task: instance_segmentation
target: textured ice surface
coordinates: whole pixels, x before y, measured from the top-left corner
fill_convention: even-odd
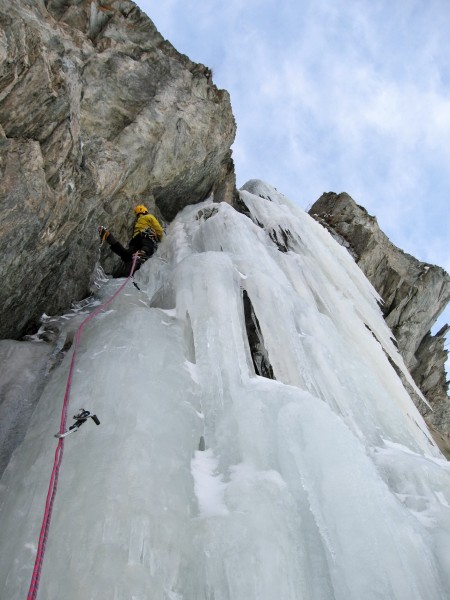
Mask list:
[[[0,384],[0,477],[7,464],[10,454],[23,439],[31,415],[42,391],[41,383],[50,352],[49,346],[43,343],[20,342],[13,340],[0,340],[0,363],[1,367]]]
[[[253,219],[224,204],[205,203],[186,208],[172,224],[157,253],[135,276],[141,291],[130,284],[110,307],[87,326],[82,337],[68,416],[84,407],[99,415],[101,427],[89,422],[67,440],[38,598],[77,600],[245,600],[440,600],[450,596],[450,471],[389,361],[404,369],[377,304],[377,295],[348,254],[321,226],[265,183],[251,181],[241,195]],[[1,480],[0,597],[12,600],[26,597],[51,469],[70,355],[54,373],[42,397],[32,425]],[[255,376],[245,325],[242,290],[246,289],[256,314],[275,380]],[[98,294],[107,299],[122,281],[108,281]],[[202,435],[207,448],[198,450]]]

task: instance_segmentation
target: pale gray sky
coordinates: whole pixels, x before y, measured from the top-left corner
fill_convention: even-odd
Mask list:
[[[447,0],[269,0],[164,0],[138,0],[137,4],[147,13],[161,33],[181,52],[213,69],[213,79],[217,86],[228,90],[237,124],[237,136],[233,151],[239,187],[250,178],[262,178],[305,209],[325,191],[347,192],[377,218],[381,227],[396,245],[421,260],[439,265],[450,271],[449,231],[450,222],[450,5]]]

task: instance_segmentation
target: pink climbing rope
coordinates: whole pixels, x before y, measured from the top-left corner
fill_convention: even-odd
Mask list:
[[[54,460],[46,501],[43,520],[40,533],[39,540],[35,562],[28,594],[27,600],[35,600],[37,596],[43,562],[46,546],[54,502],[56,494],[60,467],[62,462],[64,446],[64,438],[59,438]],[[67,417],[67,413],[74,368],[78,347],[82,332],[86,324],[107,306],[112,303],[133,276],[135,269],[138,256],[136,252],[133,257],[132,267],[129,275],[124,282],[108,300],[101,305],[85,319],[81,323],[77,330],[65,393],[63,403],[60,427],[60,433],[65,432]]]

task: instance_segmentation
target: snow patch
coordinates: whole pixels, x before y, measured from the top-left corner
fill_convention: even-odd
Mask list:
[[[226,516],[229,512],[224,501],[224,497],[226,485],[223,481],[223,475],[217,472],[218,466],[218,462],[213,453],[212,448],[205,451],[196,451],[194,457],[191,462],[191,472],[194,479],[194,488],[199,507],[200,516],[204,518],[218,516]]]

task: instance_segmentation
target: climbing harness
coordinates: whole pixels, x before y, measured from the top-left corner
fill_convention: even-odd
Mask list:
[[[160,240],[159,239],[154,230],[150,227],[149,227],[144,230],[140,232],[141,236],[145,238],[149,239],[158,244]]]
[[[59,474],[63,456],[64,444],[64,436],[66,426],[68,405],[78,347],[84,326],[105,308],[114,301],[132,277],[136,267],[136,262],[138,257],[136,253],[133,257],[130,273],[124,282],[108,300],[102,304],[86,318],[82,322],[78,328],[76,334],[63,403],[60,426],[59,437],[54,459],[45,506],[33,572],[28,593],[27,600],[35,600],[37,596],[43,562],[51,519],[53,507],[57,489]]]

